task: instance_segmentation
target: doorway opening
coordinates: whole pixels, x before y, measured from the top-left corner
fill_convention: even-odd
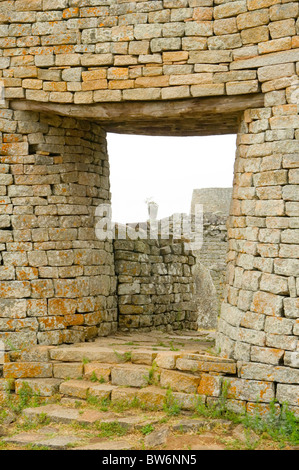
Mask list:
[[[192,269],[195,292],[196,314],[198,328],[207,329],[215,328],[220,304],[222,298],[225,273],[226,237],[226,220],[229,214],[229,208],[232,192],[236,142],[236,134],[229,134],[220,136],[188,137],[133,135],[108,133],[107,137],[110,168],[110,180],[112,200],[112,218],[114,222],[122,224],[145,223],[149,216],[148,204],[150,200],[158,205],[157,219],[162,220],[177,214],[191,214],[196,204],[203,205],[203,242],[200,250],[194,253],[196,260]],[[135,287],[121,284],[118,287],[123,295],[140,295],[140,286],[137,278],[135,278]],[[165,291],[165,303],[171,294],[180,294],[174,290],[185,290],[176,283],[176,287],[168,285]],[[150,304],[158,293],[153,286],[151,300],[146,299]],[[187,292],[185,296],[177,295],[171,298],[179,301],[183,298],[188,299]],[[122,306],[127,315],[132,312]],[[169,254],[173,247],[167,247]],[[173,270],[176,276],[181,272]],[[131,320],[136,321],[137,317],[132,316]],[[134,313],[142,309],[134,308]],[[122,256],[118,250],[116,256]],[[124,316],[126,322],[129,316]],[[188,272],[187,265],[184,272]],[[152,272],[156,273],[156,266]],[[169,273],[165,271],[165,276]]]

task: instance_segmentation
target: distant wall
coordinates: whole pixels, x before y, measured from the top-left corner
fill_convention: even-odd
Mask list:
[[[196,264],[194,270],[194,277],[196,288],[195,300],[197,307],[199,328],[216,328],[217,324],[217,319],[220,309],[220,305],[223,298],[223,294],[225,278],[227,245],[227,232],[226,223],[229,211],[232,193],[232,188],[205,188],[194,190],[191,205],[191,212],[194,213],[196,204],[203,204],[203,243],[201,249],[195,252],[196,258]]]
[[[194,189],[192,196],[191,209],[191,213],[194,214],[196,204],[202,204],[204,213],[213,213],[222,214],[226,216],[229,214],[229,209],[232,197],[232,188],[204,188],[200,189]]]

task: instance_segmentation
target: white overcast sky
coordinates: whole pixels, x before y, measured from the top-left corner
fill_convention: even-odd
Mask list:
[[[190,209],[193,189],[215,187],[232,187],[236,142],[236,135],[200,137],[159,137],[113,134],[109,133],[108,138],[108,148],[110,163],[110,171],[112,199],[112,219],[116,222],[138,222],[145,221],[148,216],[145,200],[152,197],[159,205],[158,218],[166,217],[178,212],[189,213]]]

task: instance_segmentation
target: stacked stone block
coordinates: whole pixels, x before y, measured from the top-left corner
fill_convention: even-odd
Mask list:
[[[107,158],[105,133],[95,124],[74,119],[29,112],[15,111],[3,108],[1,112],[2,131],[1,136],[0,179],[1,183],[0,220],[1,259],[0,264],[0,338],[6,345],[6,349],[27,347],[36,344],[55,344],[81,341],[115,330],[117,318],[112,243],[96,240],[94,215],[97,205],[109,200],[109,168]]]
[[[159,236],[155,239],[150,239],[150,229],[147,236],[133,241],[129,236],[126,240],[114,240],[115,268],[117,276],[118,288],[119,328],[128,331],[139,329],[143,331],[149,331],[157,328],[161,330],[197,330],[197,311],[194,299],[194,281],[191,268],[195,265],[195,257],[185,246],[184,240],[173,240],[172,236],[165,240]]]

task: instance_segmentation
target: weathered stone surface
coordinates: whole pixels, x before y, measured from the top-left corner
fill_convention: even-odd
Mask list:
[[[97,411],[91,410],[85,410],[82,414],[80,410],[73,408],[50,404],[39,408],[27,408],[23,410],[24,415],[28,417],[33,419],[37,417],[41,414],[46,414],[49,419],[53,422],[68,423],[76,422],[81,423],[93,423],[104,418],[103,413]]]
[[[31,445],[39,447],[46,447],[50,449],[57,450],[67,450],[71,446],[76,444],[80,444],[80,439],[75,436],[62,436],[52,437],[42,436],[42,434],[31,432],[26,432],[18,434],[12,437],[6,438],[5,439],[6,442],[15,444],[19,446],[26,446]]]
[[[50,352],[51,359],[67,362],[71,361],[82,362],[84,359],[90,361],[100,361],[104,363],[123,363],[127,361],[125,354],[112,349],[83,345],[83,347],[78,348],[72,347],[53,349]]]
[[[186,358],[179,358],[176,362],[176,368],[180,370],[189,371],[194,373],[203,372],[216,372],[229,373],[233,374],[236,373],[236,365],[233,363],[225,363],[221,361],[217,362],[218,361],[211,361],[199,360]]]
[[[73,397],[85,399],[87,398],[88,393],[91,383],[86,381],[74,380],[69,380],[62,383],[61,384],[59,388],[60,393]]]
[[[5,363],[3,366],[3,374],[4,378],[36,378],[40,377],[41,378],[52,377],[52,364],[47,363],[33,362],[32,363],[28,362],[19,362],[15,363]]]
[[[125,450],[129,450],[134,448],[133,444],[125,440],[113,440],[113,441],[93,443],[81,446],[77,446],[74,450],[78,450],[82,451],[91,450],[95,451],[98,450],[113,450],[118,451]]]
[[[166,443],[167,438],[169,434],[169,429],[170,428],[166,427],[156,431],[155,431],[149,434],[145,437],[144,442],[145,446],[151,448],[163,445]]]
[[[200,377],[191,376],[187,374],[179,372],[167,370],[161,370],[160,381],[161,387],[165,388],[169,388],[174,391],[178,392],[191,393],[195,393],[200,381]]]
[[[32,379],[25,378],[27,379],[19,379],[15,380],[15,394],[19,394],[22,389],[24,385],[29,387],[32,394],[43,397],[50,397],[56,395],[59,391],[59,385],[61,384],[61,380],[53,378],[46,378],[40,379],[36,378]]]
[[[274,389],[273,385],[269,382],[257,381],[253,380],[237,379],[231,379],[227,378],[228,386],[229,384],[227,395],[229,399],[233,398],[234,399],[241,400],[254,401],[258,400],[261,402],[272,402],[274,395]]]
[[[110,380],[111,374],[111,366],[110,364],[106,364],[94,362],[84,364],[84,376],[88,379],[95,377],[100,381],[104,381],[107,382]]]
[[[142,403],[154,409],[163,409],[165,403],[166,397],[166,390],[161,389],[157,387],[149,386],[151,387],[146,387],[141,389],[137,391],[137,397],[140,401]]]
[[[139,366],[127,365],[129,366],[114,367],[111,372],[111,384],[120,386],[142,387],[148,385],[150,379],[149,376],[149,369]]]
[[[53,367],[53,376],[56,378],[61,378],[65,379],[70,378],[75,379],[83,376],[83,364],[81,363],[61,363],[59,364],[54,364]]]

